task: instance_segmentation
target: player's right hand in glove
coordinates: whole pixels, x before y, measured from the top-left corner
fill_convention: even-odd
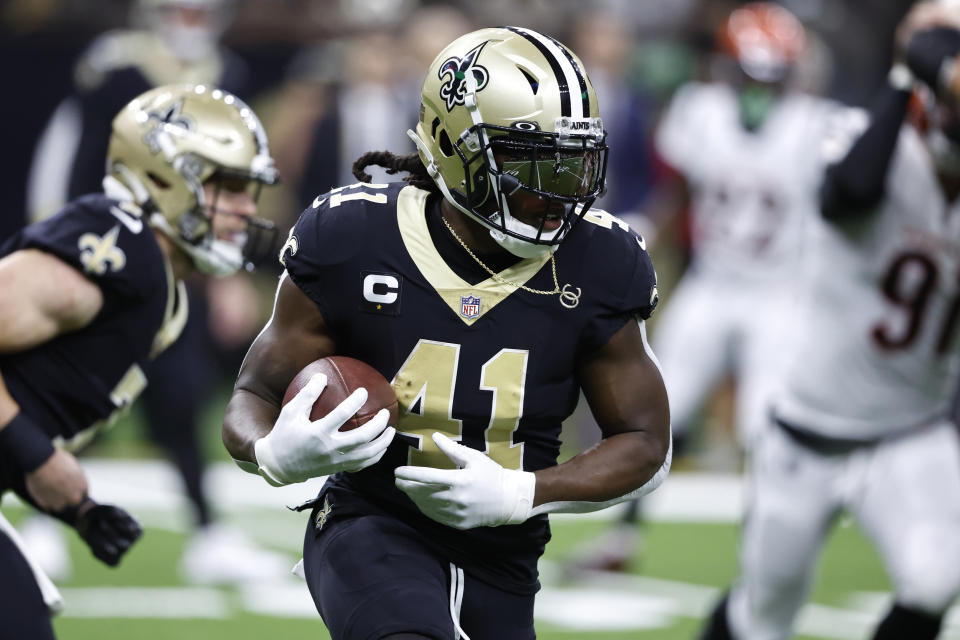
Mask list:
[[[906,62],[907,55],[911,40],[920,32],[940,28],[960,29],[960,14],[955,6],[944,2],[927,1],[915,3],[896,27],[894,42],[894,53],[895,61]]]
[[[355,429],[343,432],[338,429],[361,408],[367,399],[367,391],[361,387],[356,390],[327,415],[312,422],[310,416],[313,405],[326,386],[328,380],[324,374],[316,373],[308,382],[282,409],[271,432],[257,441],[254,446],[256,459],[260,472],[268,482],[276,486],[305,481],[310,478],[346,471],[357,471],[374,464],[382,458],[395,434],[395,428],[387,426],[389,412],[384,408],[367,422]]]
[[[74,527],[91,550],[94,556],[111,567],[117,566],[124,555],[142,534],[142,529],[136,519],[123,509],[113,505],[99,504],[87,496],[80,504],[63,509],[53,515]]]
[[[960,75],[956,61],[960,48],[960,8],[952,4],[943,2],[921,2],[914,5],[897,27],[895,38],[895,62],[907,67],[914,77],[922,81],[940,98],[953,105],[960,103]]]
[[[533,473],[520,470],[506,469],[482,452],[460,444],[442,433],[434,433],[432,437],[438,448],[457,466],[454,470],[415,466],[402,466],[395,469],[395,485],[405,492],[424,514],[442,524],[459,529],[522,523],[530,517],[535,494],[536,478]]]

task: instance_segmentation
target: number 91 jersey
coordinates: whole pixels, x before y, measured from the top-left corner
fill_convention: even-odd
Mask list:
[[[850,220],[833,223],[821,220],[812,226],[811,258],[804,282],[807,296],[802,334],[798,335],[782,393],[775,403],[777,415],[784,420],[826,436],[857,440],[872,440],[916,426],[946,415],[957,384],[960,312],[960,207],[949,207],[936,180],[928,152],[912,127],[904,126],[887,178],[885,197],[876,210]]]
[[[361,472],[337,474],[332,484],[360,495],[367,510],[378,509],[401,517],[460,564],[518,591],[536,590],[536,562],[550,533],[544,516],[519,525],[457,531],[427,519],[394,484],[393,468],[407,464],[446,468],[454,466],[433,443],[430,435],[437,431],[482,452],[506,468],[532,471],[557,464],[562,421],[571,414],[579,398],[576,363],[601,347],[634,316],[645,320],[656,306],[656,277],[642,239],[621,221],[602,211],[590,211],[555,253],[556,276],[563,293],[542,295],[518,287],[551,292],[555,287],[549,256],[521,260],[498,275],[470,285],[442,259],[428,227],[428,192],[398,183],[390,185],[356,184],[318,197],[292,230],[280,257],[294,283],[317,304],[335,341],[338,354],[355,357],[375,367],[392,382],[399,400],[398,436],[380,463]]]

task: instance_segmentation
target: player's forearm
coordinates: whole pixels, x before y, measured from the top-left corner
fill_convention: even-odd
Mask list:
[[[222,430],[222,439],[226,448],[235,461],[254,464],[252,472],[256,473],[256,460],[254,449],[255,442],[270,432],[279,414],[279,407],[246,389],[237,387],[234,392],[226,409]]]
[[[54,448],[50,439],[42,429],[20,410],[20,406],[10,394],[4,383],[2,372],[0,372],[0,448],[8,458],[14,461],[24,473],[34,471],[53,455]]]
[[[652,432],[639,431],[618,434],[605,439],[591,449],[560,465],[541,470],[536,472],[536,488],[533,507],[554,503],[582,502],[587,503],[603,503],[620,498],[644,486],[662,470],[668,457],[669,437],[662,437]]]
[[[584,361],[578,372],[584,394],[605,437],[598,445],[561,465],[536,472],[536,486],[533,504],[535,513],[562,511],[578,512],[596,510],[640,490],[651,492],[668,472],[670,444],[670,415],[666,392],[658,366],[646,340],[644,323],[629,321],[592,357]]]
[[[289,383],[302,368],[311,361],[334,353],[333,344],[316,304],[297,287],[284,272],[279,282],[272,317],[250,347],[240,371],[233,395],[227,407],[222,430],[222,440],[227,450],[243,469],[253,473],[259,473],[254,445],[272,430],[280,413],[281,400]]]
[[[834,220],[861,214],[877,204],[883,196],[886,177],[908,106],[910,95],[910,89],[888,85],[883,90],[871,112],[871,123],[843,159],[827,169],[821,192],[821,209],[825,218]]]

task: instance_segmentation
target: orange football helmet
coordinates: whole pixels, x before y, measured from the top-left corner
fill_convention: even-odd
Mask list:
[[[773,83],[783,81],[806,48],[805,28],[792,13],[783,7],[769,2],[753,2],[733,10],[718,32],[718,42],[720,49],[737,61],[745,74],[754,80],[766,83]]]

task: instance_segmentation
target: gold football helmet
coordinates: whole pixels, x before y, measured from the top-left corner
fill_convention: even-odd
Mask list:
[[[263,127],[254,112],[237,97],[225,91],[201,85],[169,85],[153,89],[132,100],[114,119],[107,160],[107,176],[117,180],[132,193],[134,199],[150,216],[150,222],[190,256],[200,271],[217,275],[232,273],[242,266],[250,269],[257,260],[273,250],[276,230],[271,222],[254,218],[247,219],[246,232],[227,242],[214,237],[210,212],[216,203],[207,203],[203,186],[209,180],[228,182],[246,187],[255,201],[261,185],[275,184],[278,179]]]
[[[461,36],[443,50],[431,64],[422,88],[420,116],[416,131],[408,131],[429,174],[451,204],[490,229],[491,236],[503,247],[521,257],[530,257],[556,248],[603,190],[607,148],[595,92],[577,55],[554,39],[525,28],[507,27],[484,29]],[[536,213],[518,218],[522,209]]]

